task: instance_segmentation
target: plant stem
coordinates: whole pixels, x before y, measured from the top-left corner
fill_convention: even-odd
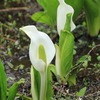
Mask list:
[[[40,95],[40,100],[46,100],[46,72],[42,72],[41,74],[40,72],[41,78],[41,82]]]

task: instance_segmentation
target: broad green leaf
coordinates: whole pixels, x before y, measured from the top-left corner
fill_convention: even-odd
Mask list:
[[[82,10],[83,6],[83,1],[85,0],[65,0],[66,3],[70,5],[74,8],[74,13],[73,20],[75,21],[78,16]],[[89,0],[87,0],[87,1],[88,1]]]
[[[6,96],[7,88],[7,83],[6,76],[3,64],[2,63],[0,59],[0,100],[6,100]]]
[[[56,22],[57,9],[58,5],[58,0],[46,0],[47,2],[47,13],[50,17],[52,19],[52,23],[55,24]]]
[[[51,26],[52,24],[50,17],[51,16],[48,16],[46,12],[38,12],[36,13],[31,16],[32,20],[34,20],[34,21],[47,24]]]
[[[85,93],[87,88],[85,87],[83,88],[78,92],[75,94],[80,97],[84,96]]]
[[[46,0],[37,0],[38,3],[45,9],[46,9]]]
[[[61,62],[61,73],[63,77],[70,71],[72,67],[73,55],[74,40],[74,38],[72,34],[72,33],[69,32],[65,30],[64,30],[62,31],[61,32],[59,43],[60,49],[61,54],[60,52]]]
[[[46,96],[46,100],[52,100],[53,93],[52,84],[52,75],[50,65],[47,70],[47,87]]]
[[[41,18],[44,19],[45,17],[46,21],[44,20],[41,21],[41,19],[40,17],[40,21],[38,21],[49,25],[53,27],[54,27],[54,26],[56,23],[56,16],[58,4],[58,0],[37,0],[38,2],[43,8],[46,15],[44,18]],[[33,16],[34,16],[34,15],[33,14]],[[47,16],[47,17],[46,18],[46,16]],[[38,17],[37,16],[37,18],[38,18]],[[34,20],[34,19],[33,18],[33,20]],[[35,21],[36,21],[36,20],[35,19]],[[47,22],[47,20],[48,20],[48,21]]]
[[[14,100],[14,98],[15,98],[18,91],[18,88],[20,84],[24,82],[21,78],[19,81],[14,83],[10,88],[8,94],[8,99],[6,100]]]
[[[35,69],[32,65],[31,68],[31,85],[32,99],[35,100],[39,100],[40,96],[40,86],[41,82],[40,77],[40,73],[36,70]]]
[[[100,0],[84,0],[84,7],[86,14],[87,26],[90,36],[95,36],[99,33],[100,29]]]
[[[99,4],[100,1],[99,0],[84,0],[84,7],[85,7],[86,13],[88,17],[90,15],[91,17],[90,18],[93,18],[97,16],[100,14],[100,4]],[[92,16],[91,15],[92,15]]]

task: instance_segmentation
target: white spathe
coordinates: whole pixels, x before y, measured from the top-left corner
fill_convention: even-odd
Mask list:
[[[58,33],[60,36],[60,31],[64,29],[66,21],[66,15],[70,13],[72,13],[71,20],[71,24],[70,22],[71,26],[71,31],[75,29],[76,26],[75,25],[73,21],[72,20],[73,15],[74,13],[74,9],[69,5],[64,2],[64,0],[58,0],[60,4],[59,5],[57,9],[57,27]]]
[[[29,54],[31,62],[35,69],[40,72],[44,72],[45,71],[45,67],[49,65],[54,57],[55,55],[55,48],[53,43],[49,36],[45,33],[37,30],[37,29],[34,25],[30,25],[28,26],[27,26],[20,28],[22,30],[26,33],[31,40],[30,46],[29,49]],[[42,59],[39,59],[39,54],[38,50],[40,45],[42,45],[44,48],[46,56],[46,62],[47,60],[46,64]]]

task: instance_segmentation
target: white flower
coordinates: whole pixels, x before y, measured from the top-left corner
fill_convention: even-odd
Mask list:
[[[75,25],[72,20],[73,15],[74,13],[74,9],[69,5],[64,2],[64,0],[58,0],[60,4],[59,5],[57,9],[57,27],[58,33],[60,36],[60,31],[64,29],[66,21],[66,15],[70,13],[72,13],[71,20],[71,31],[75,29]]]
[[[46,68],[51,62],[54,57],[55,53],[55,48],[53,43],[47,34],[43,32],[37,30],[37,29],[34,25],[31,25],[23,27],[20,29],[23,30],[28,36],[31,40],[30,46],[29,49],[29,54],[31,62],[35,69],[40,72],[44,72]],[[39,46],[43,45],[41,46],[43,46],[45,53],[46,58],[46,62],[45,63],[42,58],[41,60],[39,57]]]

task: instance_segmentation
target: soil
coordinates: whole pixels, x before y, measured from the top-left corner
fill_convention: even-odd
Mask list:
[[[47,33],[51,37],[55,44],[58,40],[57,32],[58,31],[54,30],[52,32],[50,27],[46,25],[34,22],[31,18],[31,15],[37,11],[43,10],[42,9],[37,3],[35,0],[31,0],[28,2],[11,2],[7,4],[7,6],[0,4],[0,58],[3,62],[4,64],[9,86],[10,86],[15,82],[21,79],[21,78],[25,79],[25,83],[19,86],[19,93],[31,97],[30,88],[31,88],[30,81],[30,69],[31,63],[29,59],[28,50],[30,42],[30,40],[24,33],[19,30],[20,27],[27,25],[33,24],[37,26],[40,30],[42,30]],[[81,57],[88,54],[90,59],[86,59],[87,63],[80,63],[80,64],[76,66],[75,71],[77,68],[77,76],[76,85],[70,86],[66,83],[62,84],[58,84],[60,83],[56,81],[55,76],[53,76],[53,87],[54,93],[53,100],[81,100],[81,98],[80,98],[76,96],[76,92],[83,88],[83,87],[87,87],[86,94],[82,97],[82,100],[100,100],[100,34],[96,37],[89,37],[86,26],[83,25],[83,21],[84,23],[85,21],[84,15],[81,17],[76,21],[77,27],[73,32],[73,34],[75,37],[75,43],[74,52],[75,52],[73,61],[73,65],[75,65]],[[16,8],[15,11],[11,9]],[[15,99],[18,100],[20,99]]]

